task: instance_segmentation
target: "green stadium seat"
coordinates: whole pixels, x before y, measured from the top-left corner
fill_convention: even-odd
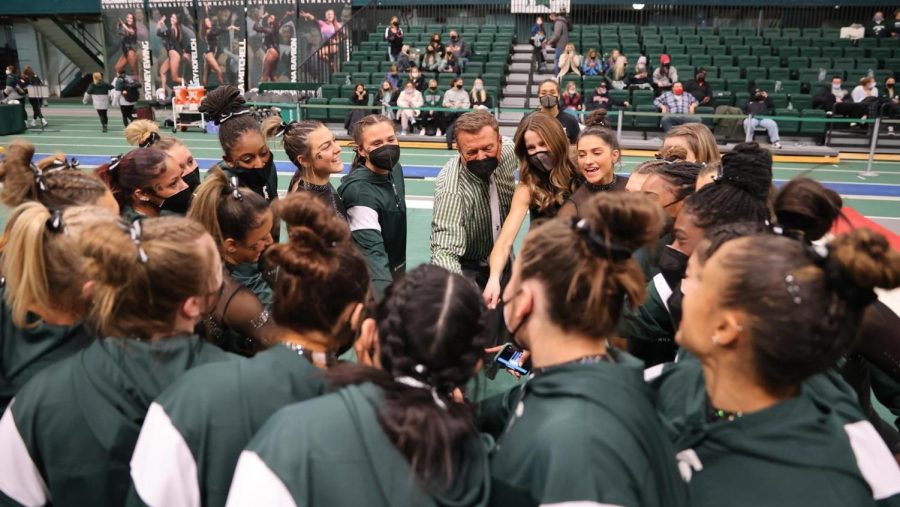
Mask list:
[[[715,28],[713,27],[698,27],[696,31],[698,35],[703,36],[711,36],[715,35]]]
[[[773,27],[763,29],[763,37],[767,39],[771,39],[773,37],[781,37],[781,28]]]
[[[635,116],[633,126],[634,128],[644,130],[655,130],[659,128],[659,124],[660,118],[653,116]],[[655,105],[651,104],[634,105],[634,111],[648,113],[659,112]]]
[[[802,32],[799,28],[782,28],[782,36],[787,37],[794,39],[799,38]]]
[[[649,57],[653,55],[657,56],[661,54],[665,53],[665,46],[656,44],[645,44],[645,52]],[[652,65],[658,63],[658,59],[654,61],[653,60]]]
[[[315,107],[317,108],[306,108],[306,114],[308,119],[313,120],[328,121],[328,108]],[[326,98],[311,98],[306,101],[308,105],[327,106],[330,100]]]
[[[827,130],[828,123],[823,121],[811,122],[803,121],[800,126],[799,133],[824,135]],[[800,114],[801,118],[809,118],[822,119],[826,118],[826,112],[819,109],[803,109]]]
[[[720,27],[718,30],[718,34],[723,37],[728,36],[737,36],[737,28],[733,27]]]
[[[580,91],[582,88],[582,77],[579,75],[569,74],[564,76],[563,76],[561,81],[560,88],[563,90],[565,90],[569,82],[575,82]]]
[[[746,68],[751,67],[755,67],[759,66],[759,57],[752,55],[741,55],[736,58],[736,65],[740,67]]]
[[[363,42],[361,43],[360,44],[359,49],[365,51],[377,51],[378,49],[377,42]]]
[[[370,57],[371,53],[368,51],[357,50],[352,52],[350,57],[351,61],[359,61],[361,62],[368,61],[372,58]]]
[[[706,46],[717,46],[722,45],[722,40],[720,36],[714,35],[706,35],[701,37],[700,44]]]
[[[659,25],[640,25],[639,31],[642,36],[644,35],[659,34]]]
[[[797,94],[801,93],[802,89],[802,83],[797,80],[781,80],[780,83],[781,88],[781,92],[789,94]]]
[[[896,57],[888,59],[884,62],[884,68],[891,70],[896,70],[900,71],[900,58]]]
[[[340,84],[324,84],[321,86],[322,98],[330,99],[338,98],[340,94]]]
[[[758,79],[766,79],[768,76],[768,68],[755,66],[745,68],[745,72],[744,74],[745,78],[751,81]]]
[[[819,57],[815,58],[810,58],[810,68],[830,68],[833,64],[831,58],[826,58]]]
[[[798,132],[800,124],[799,120],[776,120],[777,126],[778,124],[780,134],[794,134]],[[776,109],[776,116],[785,117],[799,117],[800,113],[795,109]]]
[[[712,58],[708,55],[697,53],[691,52],[691,63],[695,68],[704,67],[708,67],[712,66]]]
[[[686,45],[686,54],[693,55],[691,56],[705,55],[706,51],[706,46],[697,44],[699,45]]]
[[[673,26],[660,26],[658,32],[661,35],[677,35],[677,27]]]
[[[844,53],[844,49],[839,47],[822,47],[822,56],[832,58],[838,58],[842,57]]]
[[[784,93],[769,93],[769,98],[771,98],[774,105],[776,109],[786,108],[788,104],[789,100],[788,98],[788,94]]]
[[[329,108],[328,112],[329,120],[335,122],[343,122],[349,109],[339,108]],[[336,105],[347,106],[351,105],[351,100],[348,98],[341,98],[337,97],[329,100],[329,105],[332,106]]]
[[[491,61],[491,62],[484,63],[484,74],[504,74],[507,66],[506,62]],[[473,61],[469,63],[472,65]]]
[[[714,107],[706,106],[700,106],[696,108],[695,113],[699,115],[711,115],[715,113]],[[714,126],[715,119],[711,117],[704,117],[700,119],[705,125],[713,130]]]
[[[761,57],[764,56],[769,56],[773,54],[773,48],[766,46],[751,46],[751,54],[756,55]]]
[[[826,46],[829,42],[831,46],[840,48],[849,49],[862,49],[862,51],[866,51],[861,48],[856,48],[852,47],[853,42],[849,39],[836,39],[830,40],[822,39],[819,45],[822,46]]]
[[[734,106],[734,94],[730,91],[713,91],[713,99],[718,106]]]
[[[856,68],[856,60],[852,58],[833,58],[833,66],[837,68],[847,69],[851,69]],[[813,64],[814,65],[810,65],[814,67],[817,65]]]
[[[351,81],[354,83],[362,83],[366,84],[370,83],[371,73],[367,72],[356,72],[351,74]]]
[[[780,57],[776,56],[760,56],[759,61],[760,66],[768,68],[771,74],[771,70],[776,70],[781,69],[781,61]],[[789,69],[782,69],[786,71]]]
[[[859,58],[855,60],[855,64],[854,68],[859,69],[867,70],[872,69],[874,72],[878,67],[878,60],[874,58]],[[835,66],[839,66],[836,63]]]
[[[753,81],[753,88],[758,88],[763,90],[767,92],[771,95],[775,92],[775,81],[770,79],[757,79]]]
[[[355,84],[346,84],[340,85],[339,98],[351,98],[354,92],[355,88]]]
[[[611,89],[609,93],[610,98],[615,101],[626,101],[631,103],[631,90],[623,90]],[[594,89],[585,87],[585,94],[588,94]]]
[[[848,69],[842,69],[832,68],[827,71],[824,78],[823,82],[830,81],[833,76],[842,76],[842,79],[846,80],[848,77]],[[854,81],[857,79],[859,78],[855,78]]]
[[[635,106],[646,105],[653,105],[655,98],[653,91],[649,90],[634,90],[632,96],[632,100]]]
[[[335,84],[342,85],[346,83],[347,79],[351,74],[347,72],[339,72],[331,74],[330,79],[330,83]]]
[[[627,55],[633,55],[635,60],[641,52],[641,48],[639,44],[624,44],[622,47],[622,51]]]
[[[769,39],[769,46],[775,48],[781,48],[790,45],[791,38],[778,36],[779,37],[773,37]]]
[[[392,65],[394,65],[392,62],[388,61],[384,61],[380,63],[378,71],[383,74],[387,73],[389,72]],[[360,68],[362,69],[360,70],[366,70],[364,69]]]
[[[777,53],[780,57],[784,58],[791,57],[795,57],[799,56],[799,49],[801,48],[790,46],[781,46],[777,48]]]
[[[341,63],[341,71],[345,73],[356,72],[360,72],[360,66],[361,62],[357,61],[346,61]]]
[[[686,54],[672,54],[671,57],[671,65],[678,69],[688,69],[692,67],[691,62],[691,57]]]
[[[874,71],[874,76],[879,87],[883,86],[885,79],[890,76],[894,75],[894,71],[887,69],[883,69]]]
[[[820,69],[812,68],[807,68],[805,69],[799,69],[798,76],[798,80],[801,82],[810,83],[812,86],[819,82]],[[828,76],[827,72],[823,75]]]
[[[808,109],[812,108],[813,98],[812,94],[802,94],[798,93],[796,94],[791,94],[790,99],[793,109],[799,111],[804,109]]]
[[[857,48],[867,49],[874,48],[878,46],[878,40],[873,38],[865,38],[857,40]]]
[[[727,46],[721,45],[708,45],[706,53],[714,57],[718,56],[727,55]]]
[[[737,35],[745,37],[756,36],[757,32],[756,28],[750,27],[739,27],[737,30]]]
[[[750,55],[751,51],[751,46],[729,46],[729,51],[732,56]]]
[[[900,38],[880,38],[879,41],[879,47],[888,48],[900,48]]]
[[[763,46],[763,38],[759,36],[748,36],[744,38],[744,44],[750,46]]]
[[[821,47],[800,47],[800,56],[804,56],[812,58],[821,57]]]
[[[708,77],[712,75],[708,70],[707,84],[708,83],[712,91],[727,89],[726,86],[727,83],[726,80],[716,77]]]
[[[882,62],[887,59],[891,58],[893,50],[891,48],[883,47],[878,47],[869,49],[868,54],[869,57],[874,58]]]
[[[586,93],[588,93],[595,89],[600,83],[605,81],[605,76],[583,76],[582,80],[584,89]]]
[[[692,36],[683,36],[682,39],[682,43],[686,45],[700,45],[701,43],[701,39],[700,37],[695,35],[690,35]]]
[[[730,55],[716,55],[712,57],[712,62],[713,66],[719,67],[728,66],[732,66],[734,63],[734,58]]]
[[[798,71],[801,69],[810,67],[810,60],[808,57],[800,56],[787,57],[787,67],[793,71]]]
[[[744,45],[744,38],[739,36],[724,36],[723,39],[725,46],[740,46]]]
[[[741,67],[732,66],[730,67],[719,67],[719,77],[725,79],[737,79],[741,78]]]
[[[691,26],[680,26],[676,28],[677,33],[682,36],[695,34],[695,27]]]
[[[734,93],[747,92],[749,88],[750,83],[750,79],[728,79],[725,87],[719,89],[723,89]]]
[[[749,99],[750,93],[746,91],[740,92],[734,92],[734,101],[735,107],[742,108],[746,103]]]
[[[686,54],[686,46],[679,44],[666,44],[666,51],[670,54]]]
[[[822,35],[821,28],[808,28],[810,27],[801,29],[801,33],[802,37],[821,37]]]
[[[365,61],[361,63],[360,68],[360,72],[365,73],[381,73],[380,66],[381,62],[375,61]],[[390,63],[389,61],[385,63]]]

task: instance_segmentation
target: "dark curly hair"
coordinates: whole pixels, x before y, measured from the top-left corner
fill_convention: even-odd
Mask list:
[[[230,151],[240,136],[247,131],[254,131],[261,132],[260,126],[252,116],[246,113],[247,109],[244,98],[237,87],[230,85],[225,85],[217,88],[208,94],[201,103],[198,110],[219,126],[218,139],[226,154],[230,156]]]
[[[383,389],[384,397],[377,417],[388,437],[409,462],[412,470],[425,488],[430,491],[443,489],[452,483],[455,465],[466,441],[476,435],[468,406],[451,401],[451,391],[466,384],[474,374],[477,362],[483,357],[486,309],[477,287],[468,279],[433,265],[422,265],[407,273],[405,277],[390,287],[376,312],[383,370],[351,365],[330,369],[327,375],[337,387],[371,381]],[[413,378],[434,388],[434,394],[428,389],[410,387],[393,380],[404,376]]]

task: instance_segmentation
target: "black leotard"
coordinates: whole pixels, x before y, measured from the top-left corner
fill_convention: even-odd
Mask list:
[[[212,53],[214,56],[218,54],[219,50],[218,36],[227,30],[215,26],[208,30],[205,37],[207,45],[206,53]]]
[[[121,28],[119,32],[122,37],[121,42],[121,48],[123,55],[127,55],[129,51],[136,51],[137,45],[137,32],[135,26],[128,26],[129,29],[133,30],[133,33],[129,34],[127,32],[124,28]]]
[[[278,51],[279,45],[277,38],[279,30],[279,26],[277,22],[273,23],[266,27],[262,26],[262,22],[258,21],[254,27],[255,31],[264,35],[263,42],[263,46],[265,51],[271,48]]]
[[[165,27],[157,30],[157,35],[162,38],[163,45],[166,51],[176,51],[180,53],[184,53],[183,40],[182,42],[183,32],[180,28],[177,32],[170,27]]]

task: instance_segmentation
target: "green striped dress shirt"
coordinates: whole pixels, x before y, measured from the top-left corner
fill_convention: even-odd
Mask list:
[[[455,273],[462,273],[460,261],[487,261],[493,247],[494,239],[492,228],[489,189],[489,185],[468,171],[463,165],[459,156],[455,155],[443,167],[436,180],[434,207],[431,235],[431,262]],[[505,220],[509,212],[516,183],[514,178],[518,163],[512,142],[503,142],[499,164],[493,175],[500,203],[500,226]]]

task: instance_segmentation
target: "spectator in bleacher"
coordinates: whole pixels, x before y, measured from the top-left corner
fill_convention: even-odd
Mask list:
[[[441,35],[438,33],[433,33],[429,44],[434,48],[437,55],[442,55],[445,53],[446,47],[443,43],[441,39]]]
[[[385,80],[382,85],[377,98],[378,102],[380,105],[380,113],[384,116],[396,121],[396,116],[392,107],[396,105],[399,92],[389,81]]]
[[[432,111],[425,111],[421,118],[422,123],[427,136],[441,136],[444,129],[443,120],[443,112],[431,110]],[[443,97],[438,89],[438,83],[436,79],[431,79],[423,93],[424,103],[424,107],[429,108],[438,108],[442,107],[443,101]]]
[[[558,68],[557,79],[561,80],[564,75],[571,74],[581,75],[581,57],[577,53],[574,44],[570,43],[565,46],[565,50],[558,60]]]
[[[564,49],[569,41],[569,31],[571,28],[571,22],[566,18],[564,10],[558,13],[551,13],[549,17],[553,24],[553,30],[546,45],[555,48],[554,61],[554,74],[559,74],[559,61]]]
[[[707,72],[705,68],[701,67],[696,70],[694,79],[684,84],[685,91],[694,96],[701,106],[712,105],[713,92],[710,85],[706,80]]]
[[[403,91],[399,95],[397,99],[397,106],[401,108],[399,111],[401,126],[401,135],[407,135],[410,131],[412,126],[416,125],[421,112],[419,108],[423,107],[424,103],[424,96],[415,88],[415,84],[411,81],[406,81]],[[423,129],[422,134],[425,134]]]
[[[413,65],[410,69],[409,74],[409,81],[413,82],[417,90],[421,92],[424,91],[426,84],[424,77],[417,66]]]
[[[404,73],[408,72],[412,64],[412,59],[410,53],[410,45],[404,45],[401,50],[399,54],[395,57],[396,65],[399,71]]]
[[[532,34],[530,39],[533,50],[533,59],[538,73],[545,73],[545,63],[544,48],[546,44],[547,37],[543,27],[543,23],[534,25]],[[537,28],[536,33],[534,29]]]
[[[847,90],[842,88],[842,76],[833,76],[830,84],[822,86],[813,98],[813,107],[824,110],[828,113],[843,116],[855,118],[863,117],[867,112],[868,108],[868,104],[855,104],[849,96]]]
[[[892,75],[890,75],[885,79],[884,88],[885,86],[884,107],[884,115],[892,119],[900,118],[900,96],[895,89],[896,78]],[[894,126],[890,124],[887,128],[889,136],[894,134]]]
[[[609,96],[608,85],[606,81],[601,81],[594,90],[590,101],[585,105],[587,110],[591,111],[599,109],[604,109],[608,110],[614,107],[625,108],[631,107],[628,101],[620,101]]]
[[[461,67],[455,53],[448,48],[445,53],[443,58],[439,66],[439,72],[444,73],[454,73],[458,75],[461,73]]]
[[[543,31],[543,20],[542,16],[537,16],[535,22],[532,26],[531,30],[531,34],[532,36],[538,33],[539,32]]]
[[[473,86],[470,92],[470,101],[473,109],[491,109],[493,105],[492,99],[485,88],[482,79],[476,78],[473,83]]]
[[[577,140],[580,130],[580,126],[578,121],[575,116],[564,112],[560,107],[560,90],[558,82],[553,79],[547,79],[542,82],[539,87],[539,101],[542,111],[558,120],[565,130],[570,143],[574,144]]]
[[[609,82],[612,89],[622,90],[627,87],[628,74],[627,73],[627,58],[621,54],[615,62],[612,67],[609,68],[606,73],[606,77]]]
[[[609,55],[603,62],[603,73],[609,71],[609,69],[613,68],[616,62],[621,55],[621,52],[617,49],[612,49]]]
[[[660,56],[660,65],[653,73],[653,85],[656,90],[658,95],[671,90],[673,87],[674,83],[678,81],[678,76],[677,69],[671,65],[671,60],[669,54],[664,54]]]
[[[352,132],[355,125],[361,118],[371,113],[371,110],[365,109],[349,109],[346,114],[344,126],[348,133],[348,135],[352,136]],[[355,86],[354,91],[350,98],[352,106],[369,106],[370,96],[362,83],[357,83]]]
[[[468,110],[471,106],[471,102],[468,93],[463,89],[464,83],[462,78],[458,77],[453,80],[452,87],[445,92],[442,103],[442,107],[455,110],[457,111],[444,112],[444,123],[445,131],[449,134],[450,129],[453,124],[464,112],[463,110]]]
[[[581,111],[584,107],[582,94],[578,90],[575,82],[571,81],[567,85],[566,90],[562,97],[562,99],[565,110],[577,111]]]
[[[870,76],[865,76],[858,81],[858,85],[851,91],[851,97],[855,103],[868,103],[877,102],[878,98],[878,90],[877,90],[874,77]]]
[[[471,51],[467,42],[463,41],[459,35],[455,30],[451,30],[450,35],[451,42],[446,47],[446,51],[452,52],[455,56],[461,69],[464,70],[468,63],[471,55]]]
[[[384,40],[388,42],[388,55],[391,62],[396,61],[404,45],[404,34],[402,29],[399,25],[399,18],[395,16],[391,18],[389,27],[385,29]]]
[[[425,52],[422,58],[421,65],[424,70],[438,74],[441,62],[441,58],[440,54],[431,43],[426,48]]]
[[[494,243],[509,212],[515,187],[515,173],[519,163],[512,142],[502,140],[496,119],[486,111],[476,111],[462,115],[457,122],[456,129],[458,156],[454,156],[443,166],[436,180],[434,210],[431,233],[431,262],[452,272],[462,274],[476,282],[483,291],[490,275],[489,259]]]
[[[652,89],[652,85],[650,80],[651,72],[647,64],[647,57],[642,55],[638,59],[637,63],[634,69],[633,73],[628,82],[630,89]]]
[[[871,22],[866,28],[866,36],[869,37],[879,38],[888,37],[891,35],[890,30],[884,22],[884,13],[881,11],[876,11]]]
[[[766,129],[773,148],[779,149],[781,148],[778,124],[773,120],[768,118],[764,119],[757,118],[758,116],[771,114],[775,109],[774,104],[766,91],[757,88],[752,95],[741,108],[744,113],[753,116],[751,118],[743,120],[745,132],[750,134],[752,140],[753,131],[760,126]]]
[[[584,76],[598,76],[602,71],[603,65],[597,53],[596,49],[590,48],[583,59],[582,70]]]
[[[661,125],[664,132],[668,132],[673,126],[689,123],[702,123],[699,118],[692,116],[670,116],[674,114],[683,115],[693,115],[698,104],[694,96],[689,93],[685,93],[682,83],[676,81],[672,86],[671,91],[666,92],[655,99],[654,103],[664,115],[661,121]]]
[[[891,37],[896,38],[900,38],[900,9],[897,9],[894,13],[895,17],[892,26],[891,33]]]
[[[399,89],[400,85],[399,71],[397,64],[392,64],[388,71],[383,78],[391,84],[392,88]]]

